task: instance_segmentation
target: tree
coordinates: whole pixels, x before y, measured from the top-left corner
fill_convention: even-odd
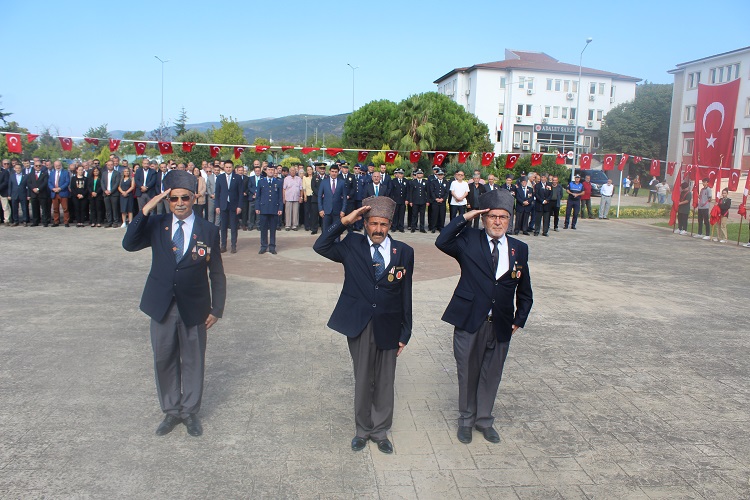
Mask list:
[[[196,166],[200,166],[202,161],[211,159],[207,146],[198,146],[194,147],[192,152],[183,152],[178,145],[174,157],[177,160],[181,160],[187,163],[192,161]],[[175,139],[178,142],[208,143],[209,140],[205,133],[192,129],[194,130],[189,130]]]
[[[292,156],[289,156],[281,160],[280,164],[282,167],[286,167],[288,168],[292,166],[302,165],[303,163],[300,159],[300,158]]]
[[[5,110],[0,108],[0,121],[1,119],[4,124],[7,124],[7,122],[6,118],[12,115],[14,113],[5,112]],[[0,97],[2,97],[1,94]]]
[[[159,127],[150,132],[148,136],[148,140],[159,141],[171,141],[172,136],[171,132],[171,128],[167,122]]]
[[[232,116],[226,117],[220,114],[220,128],[213,128],[206,133],[212,143],[220,144],[239,145],[247,143],[244,133],[237,120],[231,117]]]
[[[430,120],[430,110],[422,95],[413,95],[398,104],[398,114],[390,133],[390,138],[395,141],[396,147],[402,150],[432,150],[435,146],[435,126]]]
[[[5,126],[0,129],[0,131],[16,133],[20,134],[22,146],[22,154],[8,152],[7,143],[4,135],[0,135],[0,158],[30,159],[33,155],[33,151],[38,148],[38,144],[36,142],[29,144],[26,137],[28,131],[26,128],[20,127],[18,123],[14,121],[5,122]],[[6,114],[7,117],[10,114]]]
[[[375,149],[388,140],[387,134],[398,115],[397,103],[384,99],[366,104],[349,115],[344,125],[342,140],[347,146],[365,149]]]
[[[492,151],[492,145],[489,139],[489,128],[474,115],[468,112],[460,105],[445,95],[434,92],[429,92],[420,95],[422,100],[429,113],[430,122],[434,124],[435,148],[451,151]]]
[[[188,119],[185,108],[183,106],[177,119],[175,123],[174,132],[175,136],[181,136],[187,132],[186,124]]]
[[[111,137],[109,132],[107,128],[108,124],[105,123],[97,127],[91,127],[85,132],[84,136],[86,137],[104,139],[108,139]]]

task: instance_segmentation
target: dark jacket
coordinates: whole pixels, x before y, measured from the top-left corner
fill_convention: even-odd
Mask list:
[[[527,184],[525,188],[520,185],[517,187],[516,194],[516,212],[530,212],[533,207],[534,197],[533,188]],[[523,205],[524,200],[530,203],[527,205]]]
[[[403,205],[407,201],[408,197],[408,181],[402,178],[400,184],[397,178],[393,178],[391,182],[389,197],[397,203]]]
[[[50,198],[50,193],[48,185],[48,172],[41,170],[39,171],[38,178],[35,169],[27,179],[27,183],[29,190],[29,196],[32,198]],[[35,188],[39,189],[36,193],[32,190]]]
[[[428,185],[427,180],[423,178],[421,181],[415,178],[409,182],[408,201],[413,204],[418,205],[424,205],[429,202],[428,191]]]
[[[144,178],[145,172],[143,168],[140,168],[136,170],[134,177],[136,187],[135,190],[135,196],[139,197],[145,194],[151,197],[156,196],[156,191],[157,177],[159,177],[160,172],[150,169],[146,178],[145,185],[148,191],[144,192],[140,189],[144,184]]]
[[[391,249],[390,262],[386,271],[379,280],[376,280],[367,237],[355,232],[349,233],[342,241],[337,242],[338,237],[348,228],[339,222],[335,222],[316,241],[313,248],[317,253],[333,261],[343,263],[345,271],[344,284],[336,306],[328,322],[330,328],[352,338],[359,336],[370,321],[372,321],[375,343],[382,350],[399,348],[399,342],[408,343],[412,329],[412,275],[414,271],[414,253],[412,248],[404,243],[391,239]]]
[[[320,182],[317,196],[318,202],[318,210],[322,211],[326,214],[333,214],[337,215],[342,212],[346,213],[347,199],[347,194],[346,181],[337,177],[336,182],[336,189],[334,194],[331,188],[331,178],[327,177]]]
[[[21,174],[20,184],[17,180],[15,171],[12,171],[9,177],[9,197],[13,200],[21,200],[26,201],[28,196],[27,175],[22,173]]]
[[[80,179],[76,176],[71,179],[70,185],[71,199],[78,199],[77,195],[83,195],[83,199],[87,199],[89,194],[88,185],[88,178],[84,177]]]
[[[234,173],[230,174],[232,177],[227,187],[227,173],[222,173],[216,178],[215,193],[215,206],[222,211],[229,210],[235,210],[241,207],[240,202],[242,198],[243,188],[242,178],[238,175]]]
[[[375,192],[374,183],[370,182],[365,187],[365,194],[363,199],[370,197],[375,196]],[[378,196],[389,196],[389,186],[382,183],[379,186]]]
[[[438,203],[437,198],[443,199],[443,204],[450,196],[449,183],[444,178],[442,181],[436,178],[430,180],[428,184],[428,197],[430,203]]]
[[[101,177],[97,178],[96,187],[94,187],[94,178],[92,174],[87,177],[87,187],[89,195],[95,192],[97,194],[96,198],[101,198],[103,193]]]
[[[485,185],[478,183],[474,182],[469,184],[469,193],[466,199],[467,203],[467,210],[479,209],[478,198],[486,192]]]
[[[552,186],[550,183],[546,183],[544,189],[541,181],[534,186],[534,199],[536,206],[536,210],[540,210],[544,212],[548,212],[551,211],[552,205]],[[544,201],[548,201],[545,205]]]

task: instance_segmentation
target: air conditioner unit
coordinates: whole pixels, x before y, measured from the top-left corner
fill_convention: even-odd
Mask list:
[[[530,151],[530,145],[526,144],[524,144],[522,148],[523,151]]]
[[[465,95],[467,96],[470,95],[470,89],[466,89],[465,91]]]
[[[611,104],[615,102],[615,98],[614,97],[610,97],[610,102]]]
[[[575,120],[573,119],[569,119],[568,121],[568,125],[575,125]]]
[[[548,118],[543,118],[542,121],[543,124],[547,124],[548,122]]]
[[[594,124],[593,121],[587,121],[587,127],[592,128]]]
[[[600,125],[603,126],[607,123],[606,122],[605,119],[601,119],[603,120],[600,120]]]
[[[590,94],[589,97],[589,101],[595,101],[596,96],[594,94]]]
[[[527,89],[527,95],[532,95],[534,94],[534,90],[532,89]]]
[[[513,148],[516,149],[520,148],[520,143],[513,143]]]
[[[570,92],[566,94],[566,99],[572,101],[574,98],[574,94],[571,92]]]
[[[520,116],[516,116],[516,122],[520,122],[522,121],[522,117]]]

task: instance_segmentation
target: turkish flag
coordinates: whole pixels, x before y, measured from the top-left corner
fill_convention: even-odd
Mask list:
[[[442,165],[445,160],[445,159],[448,154],[447,152],[440,151],[435,153],[433,157],[433,165],[440,166]]]
[[[385,154],[385,162],[388,163],[394,163],[395,160],[397,155],[397,151],[387,151]]]
[[[671,196],[672,200],[672,206],[670,212],[669,226],[674,226],[676,222],[677,216],[678,205],[680,201],[681,191],[682,175],[687,175],[687,171],[683,172],[682,164],[679,172],[675,177]]]
[[[505,168],[507,169],[511,169],[514,167],[520,156],[519,154],[510,154],[506,156],[506,161]]]
[[[61,146],[64,151],[71,151],[72,147],[72,142],[71,138],[63,137],[59,137],[59,139]]]
[[[365,161],[369,153],[369,151],[359,151],[357,156],[358,162],[362,163],[363,162]]]
[[[566,156],[565,154],[558,151],[557,154],[556,160],[556,164],[560,165],[566,163]]]
[[[471,152],[459,152],[458,155],[458,163],[460,164],[464,164],[467,160],[468,158],[471,154]]]
[[[660,161],[654,158],[651,162],[650,171],[650,175],[655,176],[659,176],[660,174]]]
[[[592,154],[590,153],[585,153],[580,155],[579,162],[581,169],[590,169],[591,167]]]
[[[634,156],[633,162],[635,163],[633,164],[638,164],[642,161],[642,157],[640,156]]]
[[[83,139],[86,143],[91,144],[95,146],[98,146],[99,144],[99,139],[95,138],[89,138],[87,137]]]
[[[676,162],[667,162],[667,175],[673,175],[676,164]]]
[[[717,167],[730,165],[734,135],[734,128],[739,89],[741,80],[736,79],[725,84],[719,85],[711,85],[699,84],[696,111],[693,163],[706,166]]]
[[[531,166],[537,166],[542,164],[542,160],[543,156],[541,153],[532,153],[531,156]]]
[[[30,143],[34,141],[38,136],[38,134],[33,134],[29,133],[28,135],[27,133],[27,142]]]
[[[147,145],[145,142],[135,142],[134,144],[136,151],[137,155],[143,155],[146,149]]]
[[[210,150],[210,154],[212,158],[214,158],[219,154],[221,150],[221,146],[215,145],[211,145],[210,147],[209,145]]]
[[[161,154],[173,154],[173,150],[171,142],[158,142],[158,147]]]
[[[22,153],[22,145],[20,137],[20,134],[6,134],[6,142],[10,153]]]
[[[747,215],[746,210],[746,206],[748,195],[750,192],[750,174],[748,174],[745,185],[743,193],[743,199],[741,204],[738,209],[738,214],[745,219]]]
[[[717,178],[719,177],[720,167],[708,167],[698,166],[696,170],[697,175],[695,179],[697,184],[705,178],[708,178],[708,185],[713,188]]]
[[[234,158],[238,160],[245,150],[245,147],[237,146],[235,147],[234,148]]]
[[[295,149],[294,148],[294,146],[281,146],[282,153],[283,152],[289,150]]]
[[[183,142],[182,145],[182,151],[190,153],[193,149],[196,144],[195,142]]]
[[[618,170],[623,171],[625,166],[626,165],[629,158],[628,154],[623,153],[622,152],[620,161],[618,165]]]
[[[422,152],[420,149],[420,151],[414,150],[416,151],[410,151],[409,161],[412,163],[416,163],[420,160]]]
[[[109,148],[111,152],[114,152],[118,150],[121,141],[118,139],[109,139]]]
[[[604,170],[613,170],[614,168],[615,163],[616,159],[616,155],[614,154],[608,154],[604,156],[603,169]]]
[[[303,147],[301,151],[303,152],[301,153],[305,155],[309,154],[314,151],[317,151],[321,148],[311,147]],[[258,148],[256,145],[256,152],[258,152]],[[265,151],[265,149],[261,150],[264,151]]]
[[[333,157],[334,157],[340,153],[344,151],[343,150],[342,148],[326,148],[326,149],[325,153]]]
[[[491,165],[490,164],[493,162],[495,154],[494,152],[483,152],[482,154],[481,161],[481,165],[486,167]]]
[[[730,171],[728,183],[728,189],[731,191],[737,191],[739,184],[740,173],[740,169],[731,169]]]
[[[261,153],[267,151],[270,147],[271,146],[263,145],[256,145],[255,148],[255,152],[257,153]]]

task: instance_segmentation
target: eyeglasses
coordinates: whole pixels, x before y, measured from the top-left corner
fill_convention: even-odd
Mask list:
[[[506,222],[510,220],[510,216],[508,215],[486,215],[484,216],[492,222],[501,221]]]
[[[190,200],[191,199],[191,195],[183,195],[181,196],[171,196],[170,195],[169,200],[171,203],[175,203],[179,201],[180,200],[184,202],[186,202]]]

